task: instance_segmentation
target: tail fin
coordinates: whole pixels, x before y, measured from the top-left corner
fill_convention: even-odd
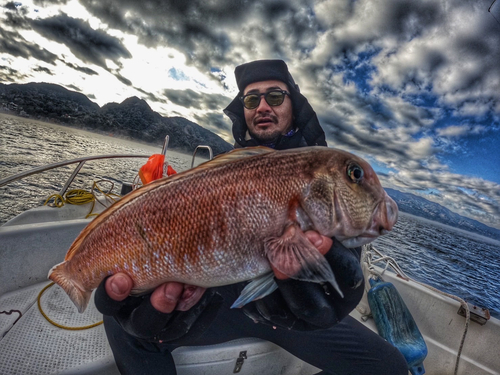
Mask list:
[[[84,312],[89,302],[92,292],[84,289],[68,274],[66,261],[56,265],[49,271],[48,278],[53,281],[57,284],[65,291],[77,308],[80,314]]]

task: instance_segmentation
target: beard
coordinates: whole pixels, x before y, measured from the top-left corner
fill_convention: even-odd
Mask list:
[[[271,143],[277,140],[282,134],[282,130],[278,124],[279,122],[277,117],[273,115],[262,116],[270,119],[273,124],[268,127],[263,129],[258,127],[259,120],[263,117],[259,117],[254,120],[254,125],[253,129],[248,128],[249,134],[260,143]]]
[[[260,143],[264,144],[265,143],[272,143],[277,140],[280,136],[281,135],[281,131],[274,129],[268,129],[264,130],[260,130],[256,132],[253,132],[249,130],[249,134],[256,140]]]

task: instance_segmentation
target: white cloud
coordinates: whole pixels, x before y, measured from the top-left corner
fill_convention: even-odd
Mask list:
[[[468,133],[467,132],[470,130],[470,127],[466,125],[459,125],[457,126],[450,126],[445,128],[437,129],[437,133],[439,136],[452,137],[458,137]]]
[[[459,108],[456,114],[458,116],[475,116],[479,117],[488,114],[491,110],[491,101],[485,102],[482,99],[477,101],[467,101],[462,104]]]
[[[471,125],[454,125],[443,128],[436,129],[438,136],[451,138],[456,137],[460,137],[469,134],[480,134],[484,133],[487,129],[485,126],[481,125],[469,126]]]
[[[423,138],[415,142],[409,144],[409,153],[415,156],[414,157],[414,158],[419,159],[424,159],[434,154],[434,151],[433,142],[432,138]]]

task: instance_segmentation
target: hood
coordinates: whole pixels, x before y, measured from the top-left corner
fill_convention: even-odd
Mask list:
[[[294,128],[298,130],[294,138],[300,138],[300,144],[292,145],[292,147],[321,145],[326,147],[325,135],[315,112],[305,97],[301,94],[298,86],[289,73],[285,82],[289,88],[293,108],[294,122]],[[246,140],[248,130],[244,116],[244,111],[243,106],[239,98],[241,97],[244,89],[247,85],[246,81],[242,81],[240,75],[240,80],[238,80],[240,91],[228,106],[224,109],[224,113],[232,120],[232,132],[236,143],[235,147],[245,147],[258,145],[257,141],[252,139]],[[274,79],[271,76],[260,80]],[[241,68],[237,66],[236,71]],[[279,144],[280,140],[276,143]]]

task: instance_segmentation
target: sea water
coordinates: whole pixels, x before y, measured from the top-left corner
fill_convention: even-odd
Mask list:
[[[500,242],[417,217],[401,213],[398,222],[391,233],[374,241],[375,247],[390,256],[395,258],[408,276],[460,297],[475,305],[488,308],[493,316],[500,318],[500,261]],[[106,135],[0,114],[0,179],[43,165],[90,155],[121,154],[141,154],[150,155],[161,152],[161,139],[156,146],[116,138]],[[27,209],[40,206],[48,196],[58,192],[76,165],[72,165],[29,177],[0,188],[0,225]],[[115,192],[119,193],[122,181],[132,182],[140,168],[147,159],[110,160],[87,162],[81,173],[70,188],[90,189],[94,181],[104,179],[115,183]],[[170,164],[179,172],[191,166],[191,155],[170,151],[167,155]]]

